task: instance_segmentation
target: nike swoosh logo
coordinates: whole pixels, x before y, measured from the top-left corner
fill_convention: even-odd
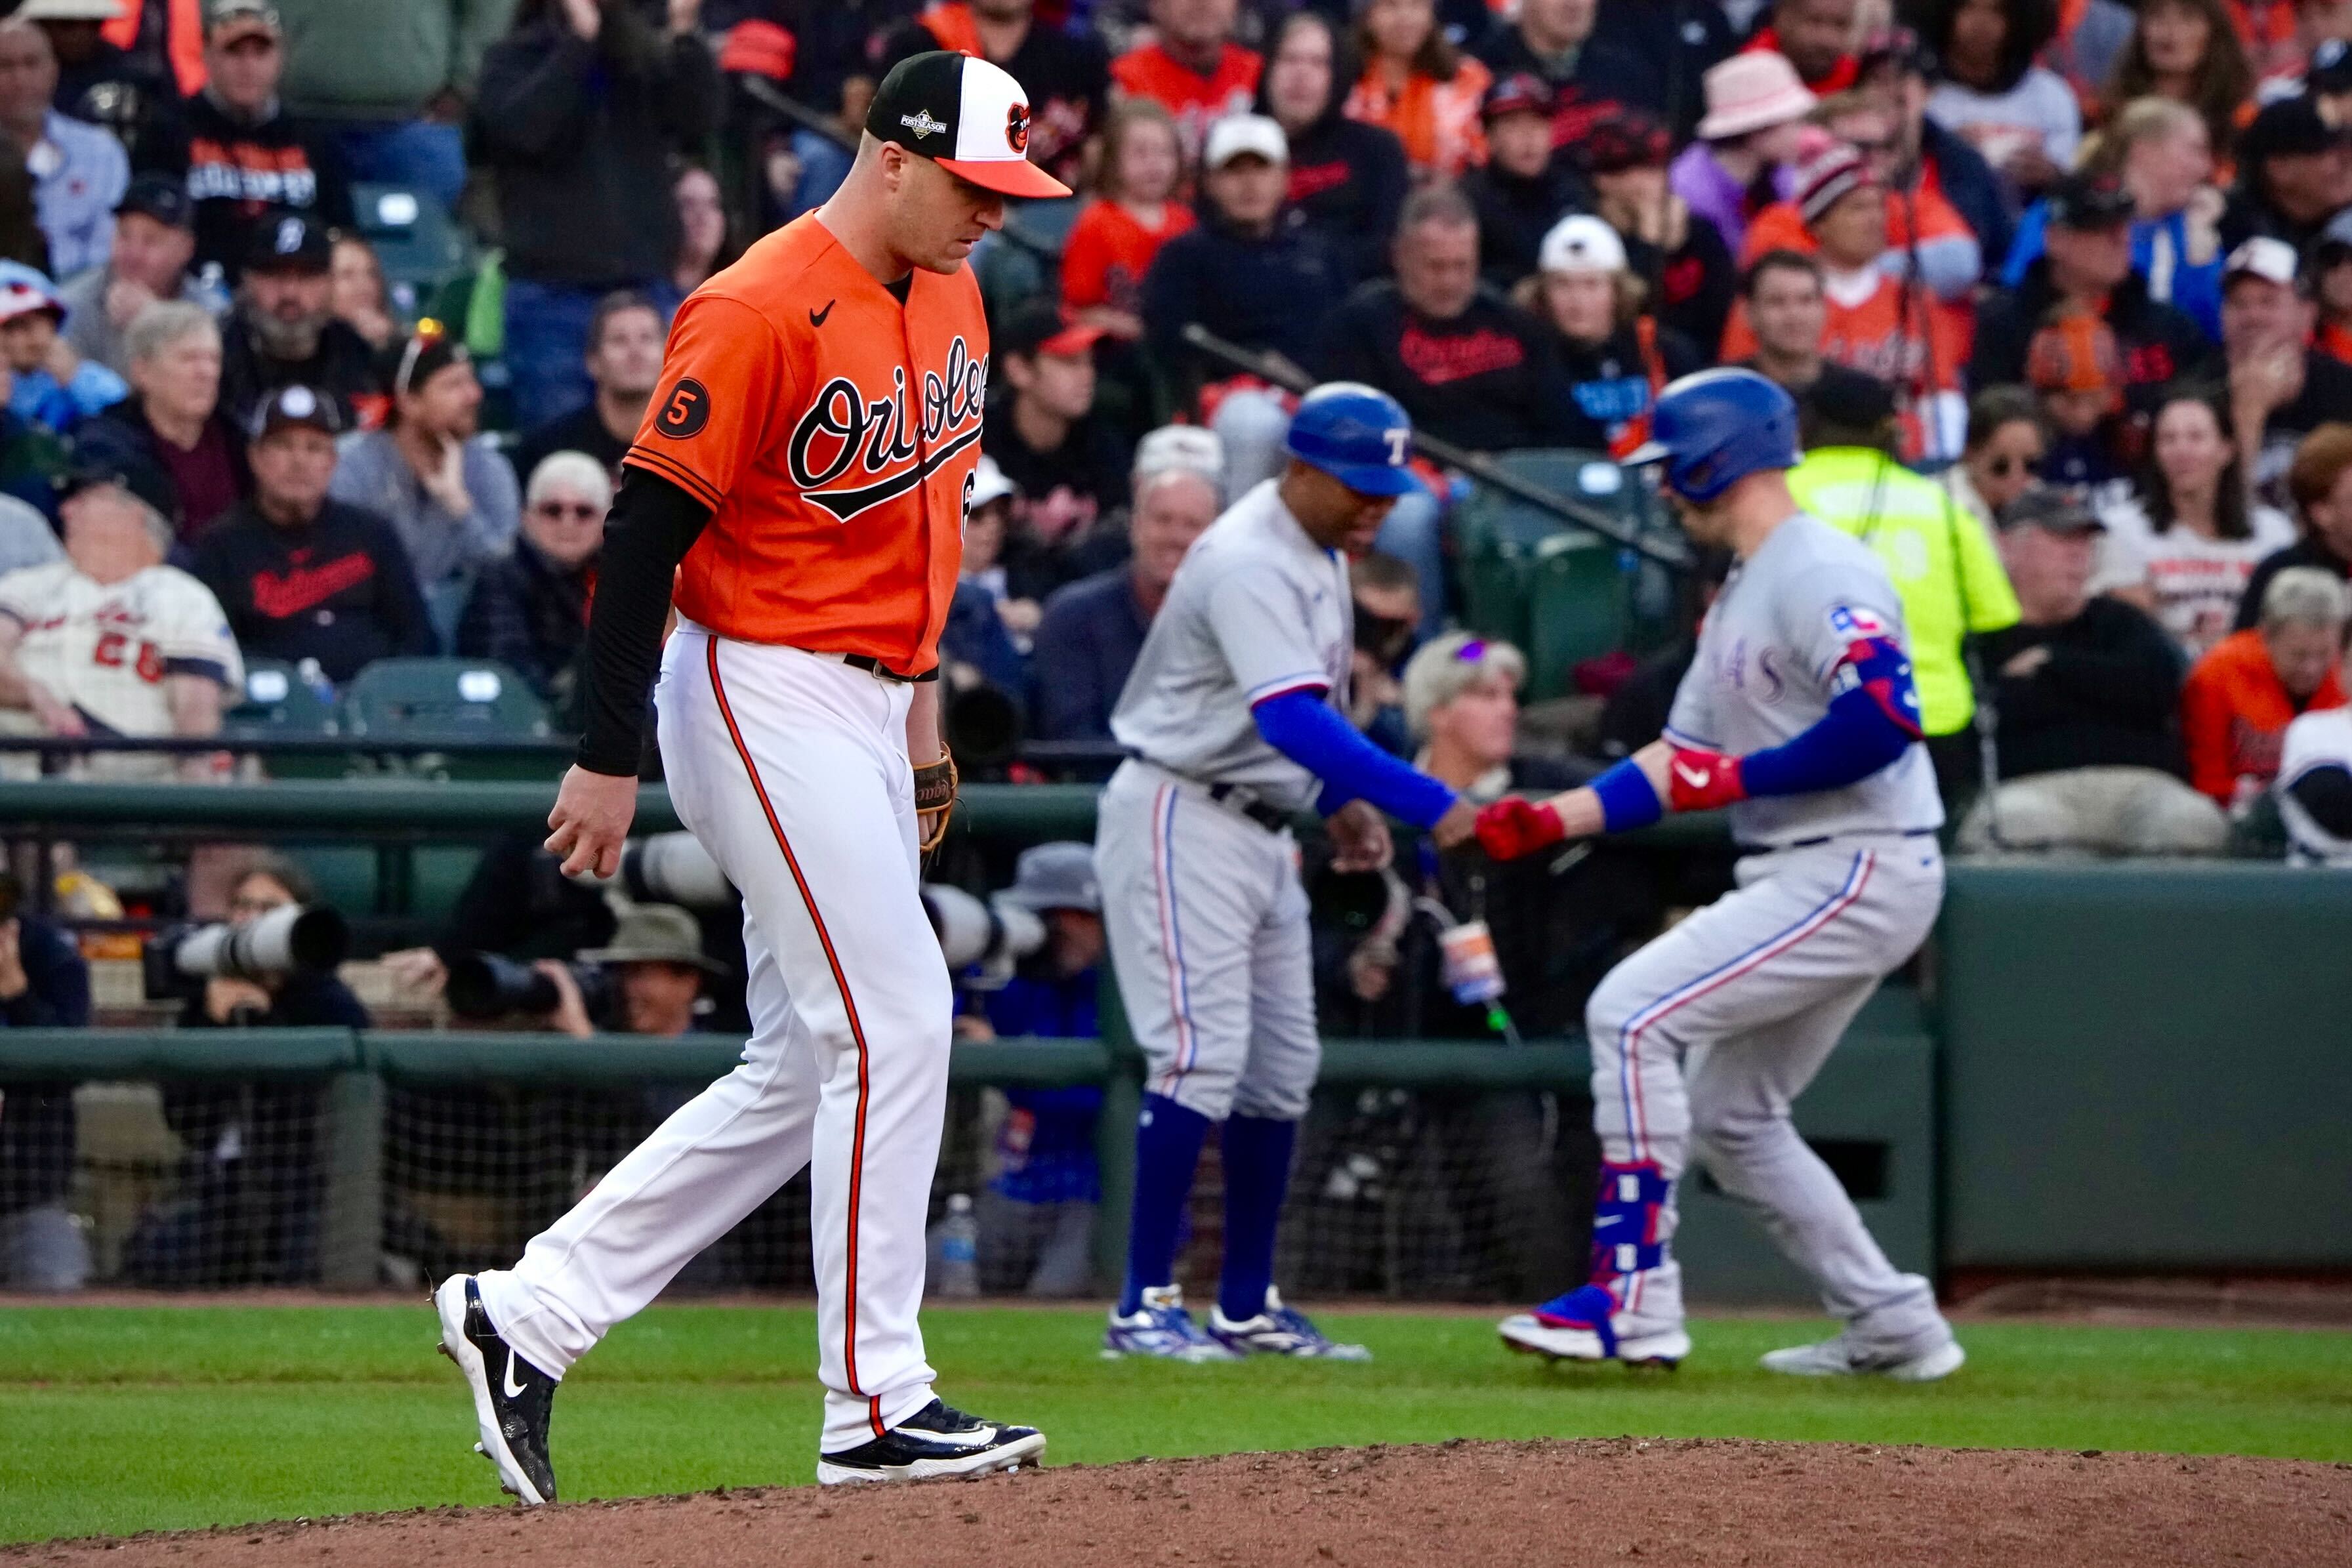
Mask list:
[[[1694,788],[1703,787],[1707,782],[1706,774],[1681,764],[1676,764],[1675,770],[1678,777],[1687,785]]]
[[[506,1396],[511,1398],[520,1397],[528,1391],[517,1384],[515,1376],[517,1356],[510,1347],[503,1380],[503,1391]]]
[[[822,327],[828,318],[833,308],[837,301],[830,299],[825,307],[821,310],[811,309],[808,313],[810,321],[813,327]]]

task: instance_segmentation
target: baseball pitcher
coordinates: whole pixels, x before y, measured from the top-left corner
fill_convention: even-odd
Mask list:
[[[950,980],[919,900],[919,856],[953,805],[954,772],[939,737],[936,645],[957,584],[965,500],[978,457],[990,355],[980,293],[965,258],[1003,219],[1004,196],[1067,194],[1026,160],[1027,102],[1013,77],[979,58],[931,51],[894,67],[875,94],[853,172],[830,202],[766,237],[686,300],[672,329],[662,381],[625,461],[588,634],[593,702],[576,765],[564,777],[546,844],[569,873],[614,871],[634,808],[646,689],[659,649],[658,738],[673,804],[743,897],[752,1034],[740,1066],[677,1111],[507,1270],[451,1278],[437,1291],[445,1346],[471,1385],[484,1451],[526,1504],[554,1498],[548,1422],[555,1385],[575,1361],[804,1165],[810,1168],[824,1414],[817,1479],[828,1485],[1012,1469],[1045,1449],[1039,1432],[966,1416],[937,1398],[919,1327],[926,1208],[942,1131],[952,1007]],[[674,579],[677,628],[662,649]]]

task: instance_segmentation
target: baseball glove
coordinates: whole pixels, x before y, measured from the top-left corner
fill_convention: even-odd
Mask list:
[[[957,797],[959,773],[950,752],[943,743],[937,762],[913,769],[915,805],[918,816],[921,852],[927,855],[937,849],[946,836]]]

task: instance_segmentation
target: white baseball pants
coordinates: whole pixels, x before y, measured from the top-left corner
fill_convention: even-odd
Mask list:
[[[1741,859],[1736,890],[1678,924],[1611,971],[1587,1005],[1596,1130],[1608,1163],[1654,1163],[1668,1181],[1679,1181],[1694,1151],[1724,1189],[1759,1217],[1781,1250],[1813,1279],[1825,1308],[1874,1342],[1898,1349],[1939,1342],[1946,1333],[1928,1280],[1893,1269],[1835,1176],[1795,1131],[1790,1110],[1878,984],[1925,941],[1941,903],[1944,868],[1934,839],[1862,836]],[[1663,1264],[1616,1279],[1621,1333],[1678,1327],[1683,1318],[1680,1270],[1669,1249]],[[1675,1216],[1672,1200],[1660,1219],[1660,1240],[1671,1240]]]
[[[1108,941],[1128,1022],[1149,1067],[1148,1088],[1216,1122],[1234,1114],[1293,1121],[1305,1116],[1319,1066],[1320,1044],[1315,1020],[1307,900],[1298,877],[1296,842],[1210,800],[1200,786],[1136,760],[1116,772],[1099,802],[1097,854]]]
[[[944,1121],[952,999],[950,980],[920,902],[919,843],[904,728],[911,689],[795,648],[736,643],[683,625],[667,644],[656,695],[664,765],[677,811],[743,895],[751,1034],[741,1065],[681,1108],[556,1225],[531,1241],[513,1271],[482,1274],[479,1290],[494,1326],[526,1359],[559,1377],[615,1324],[646,1306],[684,1266],[803,1169],[810,1166],[822,1382],[827,1392],[821,1452],[840,1452],[878,1436],[933,1397],[918,1318],[925,1271],[925,1217]]]

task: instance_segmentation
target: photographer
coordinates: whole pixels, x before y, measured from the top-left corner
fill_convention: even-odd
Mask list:
[[[125,1248],[124,1273],[141,1285],[204,1286],[302,1283],[315,1276],[323,1085],[314,1079],[236,1083],[189,1081],[164,1086],[164,1117],[184,1145],[182,1190],[175,1198],[143,1215]],[[220,973],[188,978],[178,1025],[183,1028],[369,1027],[370,1014],[331,969],[289,965],[247,977]],[[262,855],[230,883],[228,924],[246,931],[276,910],[316,903],[316,889],[301,868],[276,855]]]
[[[75,1291],[86,1282],[91,1268],[89,1246],[65,1204],[71,1179],[77,1137],[70,1082],[0,1083],[0,1287],[50,1292]],[[90,988],[88,968],[69,937],[51,923],[20,911],[21,888],[12,874],[0,869],[0,1028],[80,1028],[89,1023]]]
[[[559,1000],[554,1011],[545,1016],[544,1027],[580,1038],[593,1037],[601,1021],[612,1031],[674,1038],[703,1026],[701,996],[706,974],[725,973],[726,966],[704,954],[697,920],[686,910],[669,905],[639,903],[620,915],[609,945],[579,951],[576,964],[599,966],[606,982],[592,1004],[573,965],[545,958],[530,966],[551,982]]]
[[[1006,1089],[1008,1110],[995,1137],[996,1173],[980,1197],[978,1265],[984,1295],[1084,1296],[1092,1290],[1092,1235],[1101,1193],[1094,1135],[1103,1093],[1092,1085],[1066,1088]],[[1007,1037],[1092,1038],[1098,1034],[1097,1002],[1105,941],[1092,845],[1052,841],[1030,847],[1019,857],[1014,882],[997,900],[1034,914],[1044,926],[1043,946],[1023,957],[1002,988],[980,993],[981,1013],[958,1019],[959,1041],[983,1041]]]

